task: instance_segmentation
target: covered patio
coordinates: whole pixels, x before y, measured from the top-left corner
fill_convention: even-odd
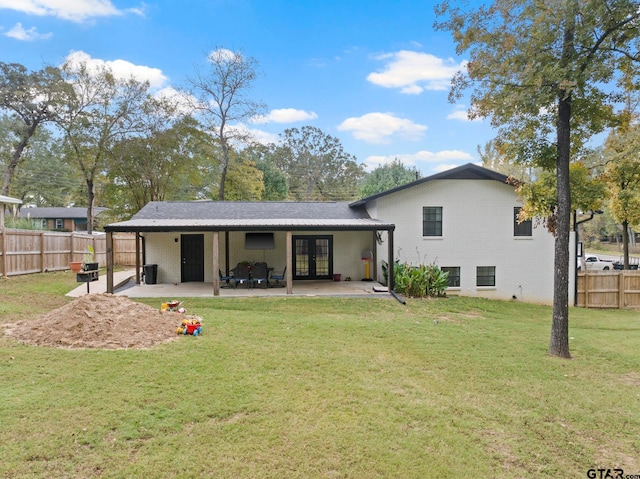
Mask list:
[[[135,287],[145,291],[144,296],[149,296],[154,289],[158,297],[177,296],[180,289],[202,292],[202,296],[324,294],[339,287],[343,291],[353,290],[351,294],[374,294],[373,285],[379,285],[375,266],[370,281],[358,281],[362,276],[352,273],[354,281],[332,281],[334,269],[345,267],[345,258],[338,255],[346,247],[352,251],[348,259],[353,267],[353,249],[365,245],[364,249],[371,253],[371,264],[377,265],[377,245],[381,232],[386,233],[388,241],[387,263],[393,268],[393,238],[394,224],[371,218],[364,208],[351,208],[348,203],[332,202],[307,203],[287,202],[264,203],[196,201],[171,203],[151,202],[130,220],[105,226],[107,266],[106,281],[107,292],[114,293],[113,266],[113,233],[120,232],[136,233]],[[243,234],[267,233],[275,237],[277,245],[270,247],[285,265],[284,288],[268,288],[262,291],[258,288],[247,289],[243,284],[236,289],[227,288],[217,273],[228,274],[231,265],[235,264],[239,247],[238,233]],[[199,248],[204,248],[197,261],[205,268],[199,280],[186,279],[166,274],[161,284],[141,284],[141,273],[146,252],[142,240],[152,238],[154,246],[153,254],[170,267],[166,271],[175,272],[185,261],[185,252],[181,253],[182,260],[177,262],[176,253],[188,236],[202,236]],[[301,278],[300,265],[294,250],[298,235],[307,235],[311,237],[336,235],[336,256],[329,254],[323,281],[314,281],[313,275],[305,279]],[[344,234],[357,235],[357,244]],[[366,283],[366,287],[357,287],[356,283]],[[389,277],[393,280],[393,273],[389,270]],[[359,262],[361,249],[357,249]],[[139,293],[130,290],[130,295]]]

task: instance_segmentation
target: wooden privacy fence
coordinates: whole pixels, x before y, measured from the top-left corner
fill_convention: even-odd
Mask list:
[[[68,270],[70,261],[82,261],[84,256],[88,251],[88,246],[93,246],[95,253],[95,260],[102,266],[106,266],[106,236],[62,232],[9,229],[0,229],[0,276],[8,276],[53,271]],[[135,235],[131,234],[122,233],[113,235],[114,265],[125,266],[135,265]]]
[[[640,271],[615,271],[579,272],[577,287],[578,285],[577,306],[591,308],[606,308],[629,309],[640,308]]]

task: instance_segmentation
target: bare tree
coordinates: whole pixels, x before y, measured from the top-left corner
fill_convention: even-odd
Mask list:
[[[199,114],[199,119],[206,129],[210,130],[219,142],[222,153],[220,164],[219,200],[225,200],[225,186],[229,164],[230,151],[234,143],[246,142],[249,136],[246,130],[240,126],[244,121],[263,112],[266,108],[264,104],[251,100],[247,95],[257,77],[257,60],[251,57],[246,57],[240,52],[235,52],[221,48],[217,48],[208,55],[206,67],[203,71],[197,68],[194,76],[187,79],[192,89],[193,107]]]
[[[109,151],[117,141],[143,130],[142,124],[143,106],[149,86],[148,82],[141,82],[133,78],[126,80],[116,78],[106,66],[91,68],[84,62],[75,63],[67,62],[62,68],[64,79],[74,87],[68,98],[66,108],[59,116],[58,124],[64,130],[66,151],[70,158],[74,160],[83,175],[87,190],[87,231],[91,234],[93,227],[96,179],[105,171]]]

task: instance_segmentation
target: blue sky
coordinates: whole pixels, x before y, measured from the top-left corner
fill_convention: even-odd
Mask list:
[[[262,121],[245,124],[260,141],[277,141],[278,134],[289,128],[313,125],[340,139],[344,149],[370,168],[396,157],[408,165],[414,165],[426,176],[460,164],[479,161],[477,150],[495,136],[487,120],[470,122],[466,117],[467,103],[448,103],[449,84],[452,74],[464,65],[465,58],[457,57],[450,34],[433,30],[435,2],[412,0],[311,0],[151,0],[143,3],[133,0],[0,0],[0,62],[18,62],[34,70],[46,64],[60,65],[72,55],[93,62],[107,62],[115,72],[150,80],[154,91],[182,87],[211,50],[219,47],[241,52],[258,60],[260,76],[249,96],[268,105],[268,113]]]

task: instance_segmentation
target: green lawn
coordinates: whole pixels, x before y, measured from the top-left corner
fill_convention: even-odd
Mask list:
[[[203,317],[203,336],[182,338],[151,350],[63,350],[22,345],[0,336],[0,477],[29,478],[215,477],[224,478],[455,478],[587,477],[589,468],[623,468],[626,474],[640,474],[640,312],[571,309],[570,326],[572,361],[547,356],[551,308],[520,303],[461,298],[408,301],[406,308],[395,300],[322,298],[252,299],[188,299],[188,311]],[[0,279],[0,324],[42,313],[71,300],[62,295],[76,285],[72,274],[58,273]],[[157,298],[144,302],[159,307]]]

